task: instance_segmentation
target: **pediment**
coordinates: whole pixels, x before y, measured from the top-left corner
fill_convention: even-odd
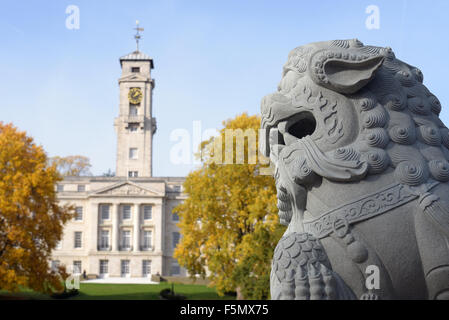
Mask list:
[[[128,81],[149,81],[149,78],[146,77],[141,75],[142,74],[134,73],[136,74],[131,74],[120,78],[119,81],[119,82]]]
[[[147,187],[143,187],[135,183],[127,181],[117,184],[95,191],[91,196],[153,196],[160,197],[164,195],[148,188]]]

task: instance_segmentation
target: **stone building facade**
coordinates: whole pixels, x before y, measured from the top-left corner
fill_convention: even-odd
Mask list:
[[[152,177],[152,138],[156,130],[156,122],[152,115],[152,93],[155,83],[151,76],[153,61],[149,56],[137,50],[120,58],[122,74],[119,80],[119,113],[114,122],[117,138],[116,177],[67,177],[57,186],[60,205],[71,204],[76,207],[76,216],[66,224],[62,240],[53,253],[52,263],[55,267],[59,264],[72,267],[75,272],[85,272],[89,275],[100,277],[149,277],[154,274],[176,276],[183,276],[187,273],[181,268],[173,257],[173,251],[181,236],[177,227],[178,217],[171,212],[184,198],[182,191],[183,177]]]

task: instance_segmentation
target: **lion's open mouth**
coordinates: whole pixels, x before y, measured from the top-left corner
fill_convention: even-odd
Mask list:
[[[312,135],[315,131],[316,127],[316,122],[315,118],[311,112],[303,112],[288,120],[286,126],[286,131],[290,134],[299,139],[303,138],[308,135]]]
[[[310,112],[301,112],[278,124],[278,128],[280,135],[279,140],[279,144],[284,145],[290,145],[307,136],[312,136],[316,129],[317,124],[314,115]]]

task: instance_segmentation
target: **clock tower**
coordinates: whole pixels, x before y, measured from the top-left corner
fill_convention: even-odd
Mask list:
[[[152,91],[155,85],[154,79],[151,78],[151,71],[154,67],[152,59],[147,55],[139,51],[138,45],[141,37],[139,32],[144,30],[137,25],[137,32],[135,36],[137,47],[135,51],[120,58],[120,63],[122,71],[119,81],[119,116],[115,118],[114,125],[117,135],[117,145],[116,176],[137,177],[152,177],[152,139],[153,135],[156,131],[156,119],[152,117]]]

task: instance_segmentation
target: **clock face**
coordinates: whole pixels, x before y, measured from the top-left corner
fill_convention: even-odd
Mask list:
[[[128,94],[128,98],[131,103],[134,104],[138,104],[141,102],[142,98],[142,92],[140,88],[131,88]]]

